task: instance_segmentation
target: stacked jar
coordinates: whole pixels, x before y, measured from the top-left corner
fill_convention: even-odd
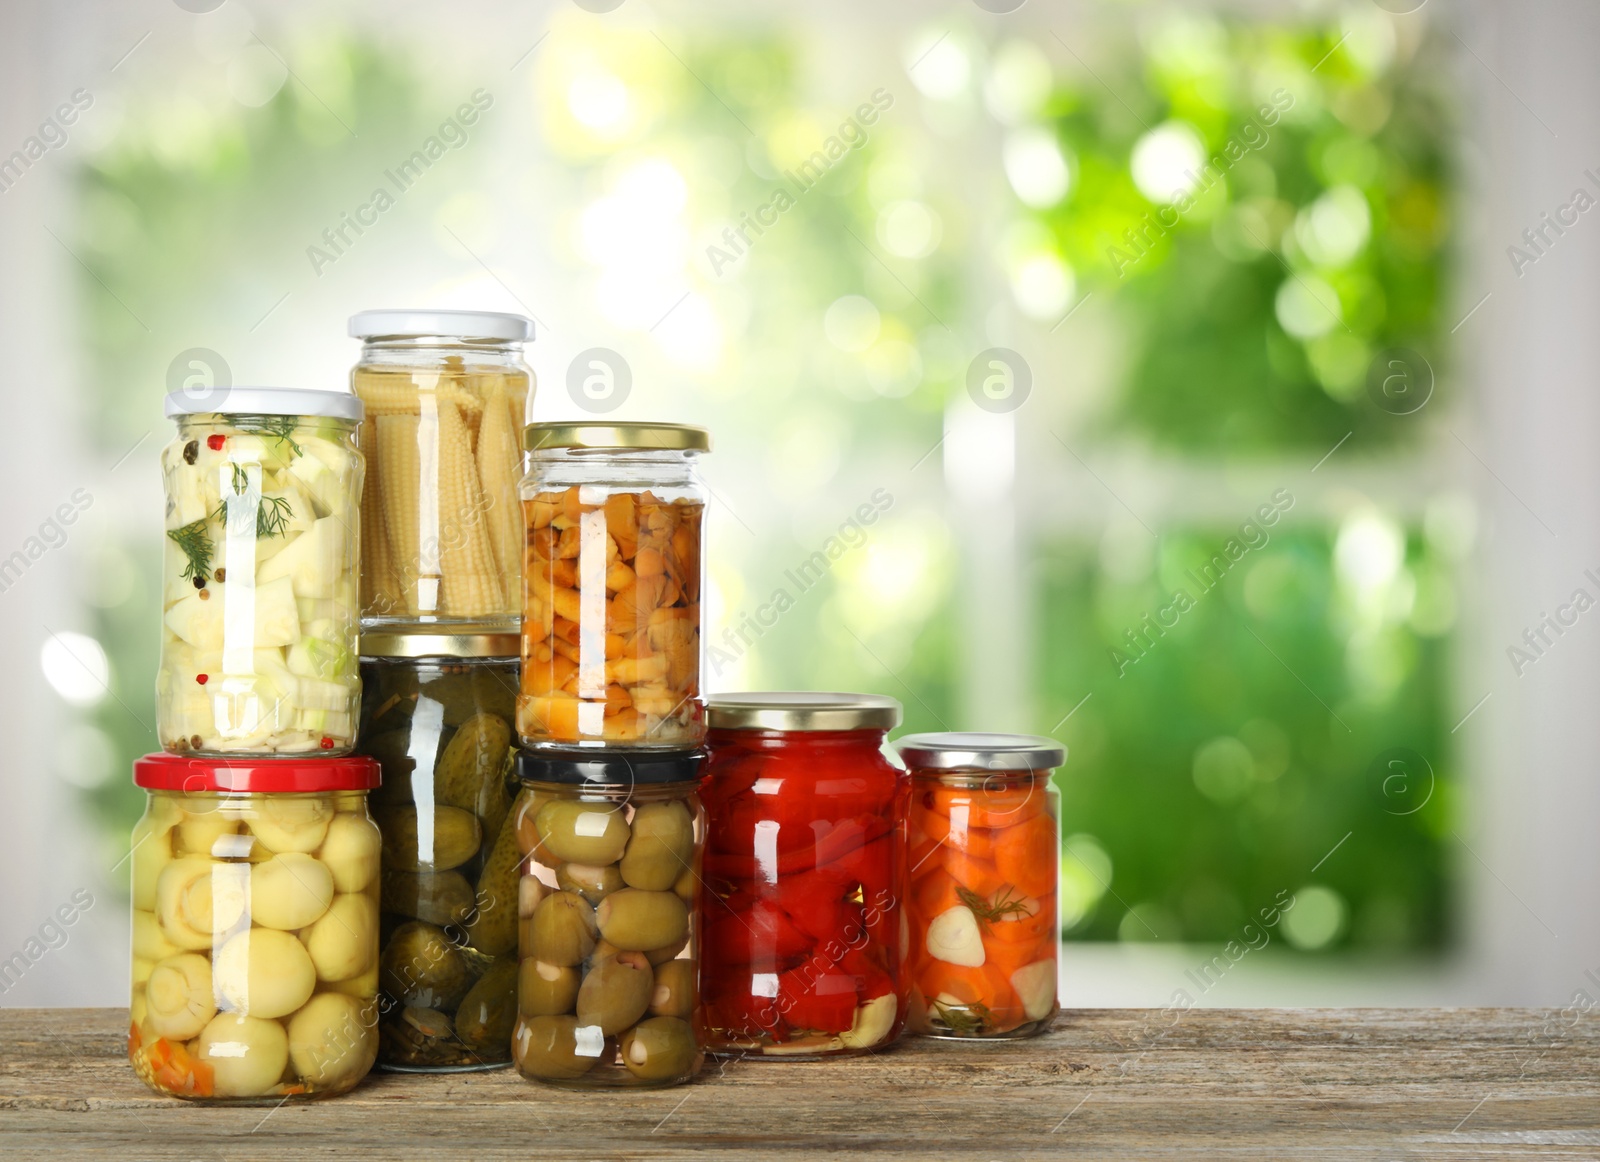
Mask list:
[[[349,755],[361,690],[356,664],[356,532],[364,466],[356,443],[362,403],[347,393],[243,387],[172,393],[165,405],[179,432],[161,456],[167,508],[161,657],[157,681],[159,736],[167,751],[137,761],[133,777],[149,798],[132,846],[133,964],[128,1049],[135,1071],[154,1089],[177,1096],[225,1102],[271,1102],[347,1091],[370,1070],[377,1046],[379,836],[365,805],[379,772],[372,760]]]
[[[358,749],[380,761],[385,778],[374,807],[383,839],[380,1068],[433,1073],[507,1066],[515,1001],[517,846],[509,825],[521,594],[520,435],[534,383],[521,349],[534,333],[530,319],[489,312],[374,310],[352,316],[348,333],[364,342],[350,385],[367,409],[362,441],[369,468],[361,509],[361,665],[364,687]]]
[[[690,1080],[704,1060],[700,1003],[701,863],[707,829],[696,789],[705,716],[699,696],[703,491],[692,476],[697,457],[710,449],[706,431],[677,424],[533,424],[523,431],[530,462],[521,487],[525,527],[522,671],[517,710],[522,791],[512,815],[523,859],[519,884],[519,1012],[511,1050],[524,1076],[567,1086],[662,1086]]]
[[[707,903],[705,995],[710,1046],[717,1052],[773,1058],[812,1057],[863,1052],[886,1046],[899,1034],[906,1014],[904,870],[908,779],[885,751],[886,733],[900,722],[900,703],[874,695],[788,692],[723,695],[708,703],[709,751],[706,791],[711,836],[706,861]]]

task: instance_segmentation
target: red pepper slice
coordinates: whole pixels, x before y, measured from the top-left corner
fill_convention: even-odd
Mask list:
[[[748,907],[738,911],[713,903],[708,906],[706,929],[706,961],[753,966],[755,971],[774,971],[778,965],[790,963],[809,952],[814,942],[778,905],[765,900],[753,900]]]
[[[840,1033],[852,1027],[857,1006],[858,988],[856,975],[830,967],[817,971],[813,962],[809,962],[799,968],[783,974],[779,977],[779,1004],[786,1022],[794,1029],[806,1029],[829,1033]]]

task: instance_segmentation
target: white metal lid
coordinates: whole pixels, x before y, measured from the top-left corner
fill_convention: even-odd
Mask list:
[[[364,340],[380,338],[410,338],[432,336],[511,342],[530,341],[534,336],[534,322],[522,315],[509,313],[449,310],[382,309],[358,312],[349,319],[348,332],[350,336]]]
[[[909,768],[939,770],[979,769],[990,770],[1044,770],[1059,767],[1065,761],[1066,748],[1052,737],[972,732],[936,732],[904,736],[894,744]]]
[[[364,417],[364,405],[360,399],[348,391],[270,387],[232,386],[198,386],[193,389],[170,392],[165,398],[164,414],[168,419],[187,415],[212,414],[279,415],[325,417],[360,422]]]

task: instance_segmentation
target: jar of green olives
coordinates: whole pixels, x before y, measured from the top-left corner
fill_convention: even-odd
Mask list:
[[[522,788],[510,818],[523,859],[518,887],[518,1012],[510,1046],[523,1076],[570,1087],[654,1087],[683,1083],[696,1075],[705,1058],[699,994],[700,900],[705,817],[697,791],[700,754],[696,751],[639,753],[522,751],[516,762]]]
[[[505,826],[513,799],[512,736],[519,664],[517,634],[458,625],[445,633],[435,629],[370,629],[361,636],[363,699],[357,748],[382,764],[385,782],[372,801],[383,839],[381,988],[379,1067],[395,1071],[446,1072],[499,1068],[510,1064],[510,1037],[516,1004],[517,876],[521,857],[512,828]]]

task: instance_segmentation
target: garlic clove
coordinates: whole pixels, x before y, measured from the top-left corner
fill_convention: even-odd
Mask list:
[[[929,923],[925,946],[930,955],[949,964],[967,967],[980,967],[986,963],[986,955],[978,922],[972,910],[964,905],[956,905],[937,916]]]

